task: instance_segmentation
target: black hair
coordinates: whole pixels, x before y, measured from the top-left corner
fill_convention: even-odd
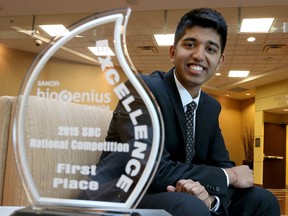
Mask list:
[[[198,26],[206,28],[211,28],[215,29],[220,36],[221,50],[222,55],[223,53],[226,45],[227,35],[227,26],[226,22],[223,17],[218,11],[208,8],[200,8],[189,11],[185,14],[180,20],[176,28],[175,34],[174,45],[175,46],[176,46],[180,39],[184,36],[187,29],[192,27],[194,26]]]

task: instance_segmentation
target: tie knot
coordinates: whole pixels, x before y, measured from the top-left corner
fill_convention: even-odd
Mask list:
[[[194,111],[196,109],[197,105],[195,101],[190,102],[187,106],[187,112],[189,110],[190,111]]]

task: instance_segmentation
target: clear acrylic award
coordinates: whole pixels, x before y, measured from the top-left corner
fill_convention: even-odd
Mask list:
[[[94,14],[81,20],[53,39],[38,55],[28,71],[17,99],[13,128],[13,142],[18,170],[31,206],[22,210],[16,211],[14,215],[112,215],[145,215],[145,211],[141,212],[136,209],[137,205],[149,186],[156,171],[160,159],[163,146],[163,128],[161,114],[155,101],[131,62],[126,48],[125,33],[131,9],[121,9],[107,12]],[[154,215],[163,215],[160,211]]]

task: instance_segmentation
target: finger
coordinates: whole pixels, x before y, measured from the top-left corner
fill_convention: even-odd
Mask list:
[[[189,193],[189,191],[190,191],[192,186],[189,182],[185,182],[182,186],[180,193],[181,192]]]
[[[200,189],[202,188],[202,185],[198,182],[192,182],[194,183],[190,183],[190,187],[189,191],[192,192],[194,193],[192,194],[198,194]]]
[[[203,194],[203,189],[199,186],[198,185],[194,185],[193,188],[192,186],[189,193],[194,195],[198,197],[202,192]]]
[[[190,193],[191,195],[191,191],[193,195],[195,190],[197,192],[198,189],[196,188],[201,187],[200,183],[199,182],[195,182],[191,180],[189,180],[183,185],[182,190],[183,192]]]
[[[168,186],[167,187],[167,191],[170,192],[175,192],[176,191],[176,187],[170,185]]]
[[[208,193],[204,192],[206,191],[200,190],[202,191],[198,191],[198,194],[194,196],[197,196],[200,200],[204,201],[205,200],[209,197]]]
[[[208,194],[208,193],[204,187],[202,185],[198,184],[198,185],[194,187],[191,189],[191,193],[192,193],[196,196],[200,198],[201,196],[201,200],[203,200],[207,198]]]
[[[183,180],[179,180],[176,185],[176,191],[179,192],[185,192],[183,188],[184,188],[184,185],[188,183],[188,180],[182,179]]]

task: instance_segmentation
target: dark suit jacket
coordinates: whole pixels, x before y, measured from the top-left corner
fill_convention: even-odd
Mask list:
[[[168,72],[164,73],[158,71],[149,76],[144,76],[143,79],[157,100],[161,110],[164,122],[165,130],[165,149],[163,153],[163,157],[156,176],[151,186],[150,191],[165,191],[167,185],[174,184],[180,179],[191,179],[195,181],[199,181],[205,187],[209,194],[216,195],[220,197],[223,204],[227,205],[231,195],[228,196],[227,181],[224,173],[221,168],[228,168],[236,165],[230,159],[219,126],[218,118],[221,110],[219,102],[202,91],[196,114],[195,143],[195,155],[192,166],[184,165],[185,157],[185,145],[186,135],[185,116],[180,96],[177,89],[174,78],[173,69]]]
[[[166,73],[157,71],[149,75],[142,75],[143,79],[155,97],[160,107],[164,122],[165,132],[165,146],[161,161],[157,172],[148,191],[150,193],[165,192],[168,185],[175,185],[178,180],[183,179],[191,179],[195,181],[199,181],[205,187],[209,194],[216,195],[220,198],[222,204],[225,210],[227,210],[228,203],[232,194],[227,187],[226,175],[221,168],[227,168],[236,165],[229,158],[228,152],[226,149],[219,125],[218,119],[221,108],[220,104],[213,98],[202,92],[196,113],[195,144],[195,156],[193,160],[193,165],[190,166],[184,163],[185,159],[185,145],[186,135],[185,116],[180,97],[175,83],[173,69]],[[114,112],[112,121],[110,125],[107,140],[122,142],[128,142],[133,135],[131,122],[125,113],[120,103]],[[112,171],[111,166],[114,166],[112,170],[123,170],[128,159],[122,155],[104,152],[100,162],[97,166],[97,173],[108,174],[112,174],[108,178],[112,181],[119,173]],[[114,187],[114,193],[120,192]],[[89,199],[93,199],[93,196],[88,194]],[[141,105],[136,103],[133,105],[136,107]],[[108,167],[107,164],[114,164]]]

